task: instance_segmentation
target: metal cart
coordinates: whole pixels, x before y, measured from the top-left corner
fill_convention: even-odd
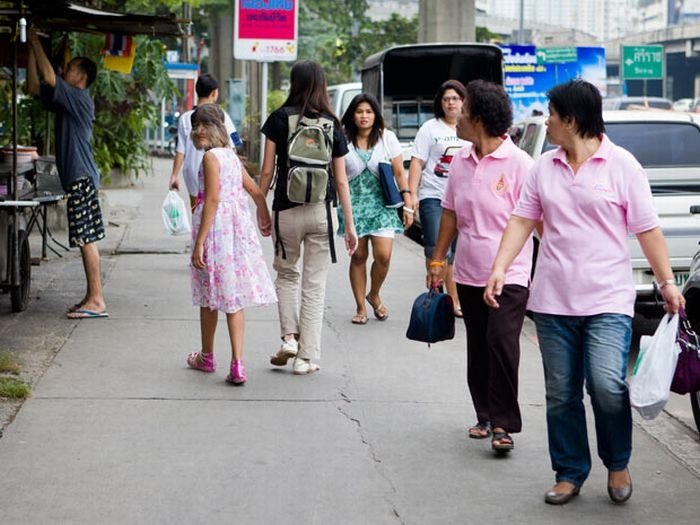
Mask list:
[[[14,42],[12,46],[12,69],[11,74],[12,96],[11,102],[12,110],[12,150],[11,161],[0,166],[0,184],[4,185],[6,195],[0,196],[0,239],[7,238],[0,249],[3,253],[0,257],[0,290],[10,293],[12,310],[18,312],[26,309],[29,297],[31,277],[31,258],[27,233],[23,227],[24,213],[27,209],[38,207],[39,203],[32,200],[21,200],[18,183],[20,175],[33,170],[33,163],[19,164],[17,152],[17,94],[18,48],[26,37],[26,22],[19,24],[23,19],[19,9],[4,11],[5,19],[4,25],[9,25]]]

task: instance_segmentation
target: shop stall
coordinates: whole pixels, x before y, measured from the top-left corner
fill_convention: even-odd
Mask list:
[[[27,308],[31,283],[31,256],[28,235],[36,227],[42,236],[42,257],[46,257],[48,248],[60,255],[59,251],[47,243],[52,238],[47,219],[47,209],[65,197],[58,183],[52,156],[39,156],[34,145],[18,145],[18,81],[20,69],[26,67],[27,44],[26,37],[28,25],[33,24],[43,33],[51,35],[56,32],[83,32],[122,35],[183,36],[189,34],[189,21],[170,16],[151,16],[98,10],[76,2],[27,0],[0,2],[0,32],[7,43],[0,52],[0,65],[12,85],[9,99],[11,122],[2,122],[3,127],[11,127],[10,144],[0,145],[0,291],[9,292],[12,311],[19,312]],[[67,249],[54,239],[55,243],[62,249]]]

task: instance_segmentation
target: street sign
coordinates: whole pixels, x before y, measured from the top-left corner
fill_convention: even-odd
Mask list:
[[[264,62],[297,60],[298,14],[299,0],[235,0],[234,19],[234,58],[241,60],[254,60]]]
[[[641,45],[637,46],[622,46],[620,56],[621,56],[622,76],[625,80],[638,79],[662,79],[664,76],[664,55],[663,46],[659,45]]]
[[[537,60],[538,64],[553,63],[557,63],[576,62],[578,58],[576,47],[554,47],[550,48],[537,48],[536,51]]]

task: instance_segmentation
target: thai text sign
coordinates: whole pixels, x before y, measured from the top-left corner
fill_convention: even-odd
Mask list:
[[[622,77],[627,80],[634,79],[663,79],[663,75],[664,55],[663,46],[659,45],[642,45],[638,46],[622,46],[621,53],[621,65]]]
[[[539,48],[536,50],[537,62],[541,64],[548,63],[560,63],[575,62],[577,59],[577,47],[556,47],[554,48]]]
[[[234,55],[236,59],[264,61],[291,61],[296,59],[297,55],[298,11],[299,0],[235,0],[234,19]]]
[[[604,96],[606,92],[606,68],[605,47],[578,47],[572,48],[576,53],[557,54],[560,61],[567,55],[570,61],[541,62],[541,49],[534,46],[502,45],[504,61],[504,85],[511,99],[515,121],[527,118],[536,110],[546,114],[548,110],[548,101],[547,92],[556,85],[575,78],[581,78],[595,85]]]

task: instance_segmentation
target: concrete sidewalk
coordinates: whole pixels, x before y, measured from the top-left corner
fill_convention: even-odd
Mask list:
[[[0,314],[0,346],[10,346],[30,361],[43,344],[46,373],[33,376],[34,390],[0,440],[0,524],[188,524],[211,523],[264,524],[387,524],[518,523],[655,524],[696,525],[700,515],[700,443],[682,415],[664,414],[652,423],[635,420],[632,472],[635,492],[630,504],[618,507],[608,502],[605,470],[598,458],[579,498],[561,508],[544,505],[543,493],[554,483],[547,452],[542,371],[533,326],[528,320],[522,335],[521,396],[524,430],[515,436],[516,449],[508,458],[494,458],[488,441],[468,440],[465,428],[476,420],[465,386],[465,338],[463,325],[458,325],[456,339],[430,347],[404,339],[410,308],[424,280],[421,248],[406,238],[398,238],[383,299],[390,309],[390,319],[361,326],[349,323],[354,310],[347,274],[348,257],[341,254],[329,277],[320,373],[301,377],[270,366],[267,358],[279,345],[276,307],[246,311],[246,357],[248,383],[239,389],[225,384],[229,355],[225,322],[220,322],[216,346],[220,369],[209,375],[186,369],[185,354],[199,346],[198,312],[190,300],[187,238],[166,238],[159,214],[171,162],[154,158],[156,175],[127,190],[105,190],[112,210],[110,238],[101,246],[110,319],[69,321],[62,318],[63,308],[81,292],[79,259],[72,251],[65,261],[53,259],[34,270],[39,287],[28,311],[18,315]],[[264,239],[267,260],[271,262],[271,241]]]

